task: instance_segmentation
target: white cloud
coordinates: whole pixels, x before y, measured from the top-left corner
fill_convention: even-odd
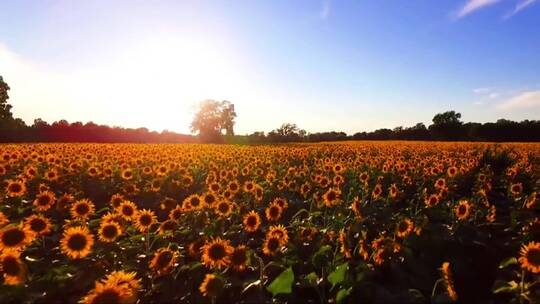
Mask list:
[[[496,3],[500,1],[501,0],[468,0],[464,5],[458,12],[456,16],[458,18],[462,18],[471,13],[475,11],[486,7]]]
[[[514,110],[523,109],[540,108],[540,89],[535,91],[526,91],[513,96],[508,99],[503,101],[495,106],[499,110]]]
[[[517,2],[515,7],[513,10],[503,17],[503,19],[507,19],[510,18],[519,12],[523,10],[531,5],[537,1],[535,0],[521,0]]]
[[[479,87],[481,88],[476,88],[472,90],[475,94],[481,94],[481,95],[489,93],[493,91],[493,89],[488,87]]]

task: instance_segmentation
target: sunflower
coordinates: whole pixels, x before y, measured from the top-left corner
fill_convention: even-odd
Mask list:
[[[437,194],[433,194],[431,195],[425,199],[425,203],[427,206],[428,207],[432,207],[436,205],[439,201],[439,196]]]
[[[267,220],[271,221],[275,221],[279,220],[282,214],[283,210],[277,203],[273,202],[265,209],[265,212]]]
[[[172,235],[177,228],[178,225],[177,225],[176,221],[172,220],[173,219],[169,219],[167,220],[162,222],[159,227],[158,232],[159,235],[163,235],[170,234]]]
[[[392,184],[389,188],[389,197],[393,199],[394,199],[398,196],[399,192],[399,190],[396,184]]]
[[[326,206],[329,207],[333,206],[339,203],[340,199],[341,191],[338,189],[331,189],[333,188],[329,189],[323,194],[323,199]]]
[[[56,209],[59,211],[64,212],[71,208],[71,206],[75,200],[74,196],[70,194],[66,193],[65,193],[57,199],[56,205]]]
[[[253,192],[256,200],[260,202],[261,200],[262,202],[264,192],[262,187],[260,185],[256,185]]]
[[[434,186],[435,186],[435,188],[441,189],[446,187],[446,180],[444,178],[440,178],[438,179],[437,179]]]
[[[181,206],[177,205],[175,208],[170,211],[168,215],[169,219],[176,221],[178,221],[181,217],[183,213],[183,210]]]
[[[203,237],[201,237],[196,240],[192,242],[189,243],[187,250],[189,256],[195,259],[196,259],[200,258],[201,254],[202,248],[206,243],[206,239]]]
[[[382,185],[377,183],[372,192],[372,199],[376,200],[377,199],[380,197],[383,191],[382,189]]]
[[[253,210],[252,210],[243,217],[243,222],[244,230],[248,232],[254,232],[258,230],[260,226],[261,222],[261,220],[259,214]]]
[[[217,204],[215,208],[215,212],[221,217],[227,218],[225,217],[227,217],[231,214],[233,210],[234,204],[226,200],[222,200]]]
[[[50,191],[43,191],[38,194],[33,202],[33,203],[37,210],[43,212],[47,210],[54,204],[56,199],[54,193]]]
[[[51,221],[47,218],[41,215],[31,215],[31,216],[25,219],[24,224],[31,232],[38,236],[42,236],[50,233],[52,224],[51,225]]]
[[[196,194],[192,194],[184,200],[182,204],[182,208],[187,211],[194,211],[199,210],[203,208],[203,203],[200,196]]]
[[[246,269],[248,261],[247,249],[245,245],[241,245],[236,247],[235,247],[230,256],[231,264],[232,268],[237,271],[243,271]]]
[[[202,248],[202,261],[205,266],[210,267],[218,268],[219,269],[224,266],[228,266],[230,263],[230,255],[233,250],[229,240],[223,240],[218,237],[206,242],[206,243]]]
[[[59,178],[59,177],[58,173],[56,169],[51,169],[46,172],[45,171],[44,177],[49,181],[54,182],[58,180]]]
[[[35,236],[33,232],[26,227],[20,225],[18,226],[8,226],[0,231],[0,251],[2,250],[13,249],[18,250],[23,248],[27,245],[33,240]]]
[[[82,199],[77,201],[72,205],[72,206],[70,210],[70,214],[72,218],[85,221],[89,216],[93,214],[95,209],[94,204],[88,199]]]
[[[458,203],[454,210],[456,215],[459,220],[465,220],[469,216],[471,207],[468,201],[467,200],[463,200]]]
[[[520,251],[521,257],[520,255],[519,262],[521,263],[521,267],[531,272],[536,274],[540,273],[540,242],[530,242],[526,245],[523,245]]]
[[[167,197],[160,202],[160,209],[163,210],[167,210],[167,211],[171,210],[177,206],[178,204],[179,203],[175,200]]]
[[[528,209],[532,209],[536,206],[537,196],[537,192],[534,192],[529,195],[529,196],[525,201],[525,202],[524,206]]]
[[[204,279],[199,288],[199,290],[203,296],[210,297],[215,297],[218,295],[222,288],[224,284],[223,282],[220,278],[213,274],[206,274],[205,278]]]
[[[414,230],[414,226],[413,222],[409,219],[403,219],[397,226],[396,231],[396,235],[401,238],[405,238],[406,237]]]
[[[130,221],[134,220],[137,214],[137,206],[133,202],[126,200],[125,200],[118,206],[117,210],[125,220]]]
[[[103,221],[102,219],[98,232],[98,238],[103,242],[105,242],[110,243],[115,241],[117,237],[119,237],[122,233],[122,228],[117,222],[113,221]]]
[[[515,183],[510,186],[510,191],[512,195],[516,197],[520,195],[523,189],[523,187],[521,183]]]
[[[157,250],[149,264],[149,266],[153,271],[159,275],[168,274],[173,268],[177,260],[178,254],[177,252],[165,247]]]
[[[20,180],[9,180],[7,184],[6,191],[9,197],[18,197],[23,196],[26,192],[26,186],[24,182]]]
[[[252,181],[246,181],[244,184],[243,188],[245,192],[251,192],[253,191],[255,187],[255,183]]]
[[[20,251],[16,250],[9,249],[1,252],[0,257],[0,270],[3,274],[4,279],[4,283],[8,285],[16,285],[21,283],[25,281],[27,270],[26,265],[21,261],[20,256]]]
[[[136,302],[136,297],[133,293],[127,286],[107,284],[96,281],[95,288],[88,293],[84,298],[80,300],[80,303],[85,304],[96,304],[109,303],[130,304]]]
[[[268,256],[273,256],[277,254],[277,253],[281,248],[281,241],[279,237],[270,235],[272,236],[270,236],[266,237],[264,242],[263,245],[263,253]]]
[[[355,197],[354,197],[351,204],[351,208],[357,218],[361,218],[362,216],[361,208],[362,204],[362,199],[357,196]]]
[[[450,263],[448,262],[444,262],[441,268],[441,272],[443,276],[443,280],[445,284],[446,288],[446,291],[449,297],[454,301],[458,300],[458,296],[455,290],[454,285],[453,278],[450,269]]]
[[[282,225],[275,225],[270,227],[268,232],[267,233],[267,237],[271,236],[275,236],[276,237],[280,240],[280,244],[282,245],[286,245],[288,243],[289,239],[287,228]]]
[[[213,208],[218,199],[214,193],[210,192],[205,194],[202,197],[205,207],[209,208]]]
[[[447,173],[449,177],[453,177],[458,173],[458,169],[454,166],[452,166],[447,169]]]
[[[276,198],[272,201],[278,205],[284,210],[288,208],[288,204],[287,199],[283,198]]]
[[[123,286],[127,287],[133,291],[137,291],[140,287],[140,279],[136,279],[137,272],[114,271],[107,275],[103,281],[103,283],[110,285]]]
[[[351,258],[352,256],[352,254],[347,236],[347,235],[344,230],[341,230],[338,238],[340,245],[340,252],[343,253],[344,257],[347,258]]]
[[[129,167],[121,172],[121,175],[122,179],[129,181],[129,180],[133,179],[134,174],[133,173],[133,172]]]
[[[62,252],[72,259],[78,259],[86,257],[91,251],[92,247],[94,243],[94,238],[93,236],[86,227],[72,227],[65,230],[63,234],[63,237],[60,243],[60,247]]]
[[[0,211],[0,228],[8,224],[9,223],[9,219],[6,217],[4,213]]]
[[[123,195],[118,193],[113,195],[112,195],[109,202],[113,208],[118,208],[120,205],[125,199]]]
[[[136,216],[135,217],[135,227],[141,232],[145,232],[149,230],[151,226],[157,222],[157,218],[154,212],[150,210],[144,209],[142,210],[137,212]]]

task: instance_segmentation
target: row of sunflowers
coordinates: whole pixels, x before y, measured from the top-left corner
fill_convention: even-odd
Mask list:
[[[341,142],[322,144],[241,146],[223,145],[79,144],[24,144],[0,146],[0,249],[0,303],[231,303],[235,302],[254,303],[276,302],[335,303],[534,303],[540,301],[540,224],[537,192],[540,188],[540,144],[439,143],[413,142]]]

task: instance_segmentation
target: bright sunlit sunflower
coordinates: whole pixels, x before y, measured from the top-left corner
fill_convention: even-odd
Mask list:
[[[278,221],[281,217],[283,210],[277,203],[273,202],[265,209],[265,214],[268,221]]]
[[[267,233],[267,237],[271,236],[275,236],[276,237],[280,240],[280,244],[283,245],[287,244],[289,240],[288,232],[285,226],[281,225],[275,225],[270,227]]]
[[[42,236],[50,233],[52,225],[50,220],[42,215],[38,215],[34,214],[26,218],[24,222],[25,226],[36,235],[38,236]]]
[[[151,227],[151,226],[157,222],[157,218],[154,212],[150,210],[144,209],[142,210],[137,212],[136,216],[135,217],[135,226],[140,232],[144,232],[148,231]]]
[[[113,242],[122,234],[122,228],[117,222],[113,221],[106,222],[102,221],[99,228],[98,232],[98,236],[99,240],[103,241],[108,243]]]
[[[54,193],[50,191],[43,191],[38,194],[35,199],[33,203],[37,210],[41,212],[43,212],[49,209],[54,204],[56,199]]]
[[[1,252],[0,257],[0,272],[3,273],[4,283],[7,285],[16,285],[20,284],[25,281],[27,270],[26,265],[21,261],[20,256],[20,251],[16,250],[9,249]]]
[[[226,200],[222,200],[217,203],[214,210],[218,216],[225,218],[229,217],[233,210],[234,204]]]
[[[413,231],[414,227],[414,226],[413,222],[409,219],[403,219],[397,226],[396,231],[396,235],[401,238],[405,238],[406,237]]]
[[[523,268],[531,272],[536,274],[540,273],[540,242],[531,242],[526,245],[523,245],[520,251],[520,255],[519,261],[522,267]]]
[[[202,247],[202,261],[205,266],[210,267],[221,269],[219,268],[227,266],[230,264],[230,255],[233,250],[229,240],[224,240],[218,237],[210,240]]]
[[[118,206],[117,210],[125,220],[130,221],[134,220],[137,214],[137,206],[133,202],[126,200],[125,200]]]
[[[273,256],[277,254],[281,248],[281,242],[279,237],[270,235],[271,236],[266,237],[264,242],[263,245],[263,253],[268,256]]]
[[[11,225],[3,228],[0,232],[0,250],[6,250],[10,249],[19,250],[23,248],[30,243],[34,239],[35,235],[30,231],[28,227],[22,226],[23,225],[15,226]]]
[[[159,275],[167,274],[173,269],[177,260],[178,254],[177,252],[165,247],[157,250],[149,264],[149,266],[153,271]]]
[[[459,204],[455,207],[455,211],[454,209],[456,215],[459,220],[463,220],[467,219],[470,213],[471,206],[469,202],[467,200],[463,200],[458,203]]]
[[[7,184],[6,191],[9,197],[18,197],[23,196],[26,192],[26,186],[24,182],[20,180],[9,180]]]
[[[94,239],[93,236],[86,227],[71,227],[64,230],[63,237],[60,243],[60,247],[62,252],[72,259],[78,259],[86,257],[90,253],[94,243]]]
[[[95,208],[93,203],[88,199],[81,199],[72,204],[70,211],[70,214],[72,218],[80,220],[84,220],[88,219],[88,217],[94,213]]]
[[[136,298],[134,295],[132,290],[125,286],[108,284],[96,282],[95,288],[88,293],[84,298],[80,300],[80,303],[85,304],[96,304],[109,303],[130,304],[135,302]]]
[[[210,297],[216,297],[219,293],[224,285],[222,280],[220,278],[213,274],[206,274],[205,278],[204,279],[199,288],[199,290],[203,296]]]
[[[260,226],[261,222],[261,220],[259,214],[253,210],[252,210],[243,217],[243,226],[245,231],[250,232],[254,232],[258,230]]]

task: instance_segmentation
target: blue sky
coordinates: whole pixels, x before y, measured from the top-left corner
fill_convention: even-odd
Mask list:
[[[241,134],[259,130],[268,131],[285,122],[293,122],[309,131],[342,130],[349,133],[386,127],[409,126],[419,122],[429,123],[435,113],[452,109],[461,112],[464,121],[494,121],[502,117],[516,120],[540,119],[540,0],[373,1],[362,0],[250,1],[0,1],[0,73],[12,88],[10,95],[14,114],[28,122],[38,117],[51,121],[61,119],[87,121],[132,127],[145,126],[152,130],[168,129],[187,133],[196,102],[205,99],[229,100],[236,104],[238,115],[236,130]]]

